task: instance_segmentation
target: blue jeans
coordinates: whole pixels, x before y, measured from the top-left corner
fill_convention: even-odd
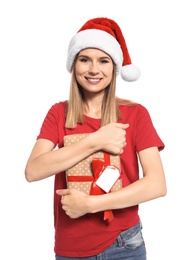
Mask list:
[[[57,256],[57,254],[55,260],[83,260],[81,259],[90,260],[146,260],[146,250],[144,241],[141,230],[142,228],[141,222],[138,223],[138,224],[131,228],[121,233],[120,234],[114,243],[108,248],[104,251],[97,255],[88,257],[67,257]]]

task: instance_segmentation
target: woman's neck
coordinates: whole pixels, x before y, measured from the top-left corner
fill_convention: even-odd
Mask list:
[[[84,114],[87,116],[94,118],[101,118],[101,104],[102,106],[101,102],[88,102],[84,104]]]

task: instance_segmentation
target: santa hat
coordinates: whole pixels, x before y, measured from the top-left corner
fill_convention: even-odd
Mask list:
[[[122,78],[126,81],[135,81],[140,77],[140,73],[139,69],[132,64],[131,60],[124,37],[120,28],[116,22],[110,19],[106,18],[96,18],[87,21],[70,41],[68,49],[67,63],[66,65],[69,72],[71,72],[72,66],[75,58],[78,53],[82,50],[86,48],[96,48],[101,50],[107,53],[113,60],[116,65],[116,70],[118,75],[120,73]]]

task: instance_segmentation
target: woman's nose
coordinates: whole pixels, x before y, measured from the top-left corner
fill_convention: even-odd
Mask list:
[[[98,68],[98,64],[96,62],[92,62],[90,65],[89,69],[89,73],[96,74],[98,73],[99,69]]]

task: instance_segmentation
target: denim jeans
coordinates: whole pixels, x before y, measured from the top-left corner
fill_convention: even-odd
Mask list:
[[[114,243],[108,248],[104,251],[97,255],[88,257],[67,257],[57,256],[57,254],[55,260],[83,260],[81,259],[90,260],[146,260],[146,250],[144,241],[141,230],[142,228],[141,222],[138,223],[138,224],[131,228],[121,233],[120,234]]]

